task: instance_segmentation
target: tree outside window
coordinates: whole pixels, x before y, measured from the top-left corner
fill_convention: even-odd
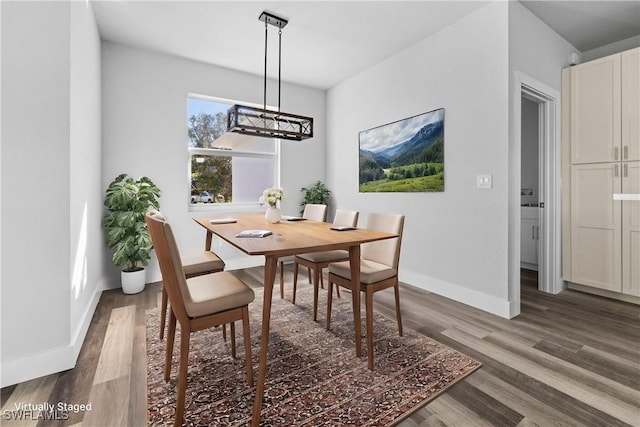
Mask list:
[[[226,112],[233,104],[192,95],[188,100],[188,149],[190,153],[190,204],[243,203],[256,203],[264,187],[275,184],[277,157],[276,143],[274,139],[260,138],[239,146],[220,148],[216,146],[215,141],[226,132]]]

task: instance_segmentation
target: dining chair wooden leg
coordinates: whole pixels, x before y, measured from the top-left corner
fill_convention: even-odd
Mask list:
[[[242,308],[243,314],[242,325],[243,323],[243,330],[245,353],[246,364],[247,372],[247,378],[249,387],[253,387],[253,371],[252,360],[251,343],[250,334],[249,315],[249,311],[247,306]]]
[[[341,298],[340,291],[340,287],[337,283],[335,286],[336,292],[337,297]],[[323,277],[322,270],[320,272],[320,280],[321,288],[324,289],[323,281]]]
[[[165,326],[166,320],[166,316],[168,301],[168,295],[163,284],[162,291],[162,297],[160,317],[160,340],[163,340],[164,336]]]
[[[235,322],[230,322],[231,343],[231,345],[232,356],[235,360],[236,356],[236,345],[235,326]]]
[[[328,331],[330,329],[331,313],[332,308],[333,284],[330,280],[328,285],[327,306],[327,310],[325,327]],[[340,286],[338,285],[336,284],[336,286]]]
[[[183,420],[186,394],[186,390],[188,370],[189,348],[191,331],[185,330],[184,325],[181,325],[181,333],[180,356],[178,379],[178,393],[176,405],[176,414],[174,422],[174,426],[178,427],[182,425]]]
[[[166,351],[165,359],[164,376],[165,381],[169,381],[171,369],[172,361],[173,349],[175,337],[176,323],[176,318],[172,310],[170,310],[170,317],[169,321]]]
[[[374,370],[373,355],[373,291],[371,288],[367,288],[365,293],[366,305],[366,327],[367,347],[368,367],[370,370]]]
[[[396,311],[397,322],[398,326],[399,336],[403,336],[402,325],[401,313],[400,308],[399,287],[398,283],[396,282],[394,286],[395,299]]]
[[[298,263],[294,261],[294,267],[293,286],[293,293],[292,302],[295,306],[296,301],[297,285],[298,269],[299,265]]]

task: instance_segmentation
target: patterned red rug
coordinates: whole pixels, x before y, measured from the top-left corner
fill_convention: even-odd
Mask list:
[[[365,353],[362,358],[355,358],[352,314],[350,294],[345,292],[342,298],[334,298],[331,332],[324,329],[324,311],[326,307],[326,291],[321,291],[318,323],[312,321],[312,286],[299,286],[296,306],[288,299],[282,300],[274,293],[272,308],[268,369],[261,420],[263,426],[332,425],[386,426],[396,423],[481,366],[479,362],[405,327],[403,337],[398,337],[396,321],[377,314],[374,321],[375,355],[375,371],[368,371]],[[231,359],[229,340],[223,341],[220,328],[192,334],[185,411],[186,424],[192,426],[249,425],[256,388],[247,387],[241,324],[237,323],[237,359]],[[148,395],[149,425],[168,425],[173,423],[176,397],[178,354],[176,344],[171,379],[168,383],[163,380],[165,342],[159,342],[159,309],[147,311]],[[257,380],[262,306],[262,289],[256,291],[256,300],[250,306],[251,343],[254,360],[254,376]],[[178,329],[175,343],[180,343]],[[363,354],[367,345],[363,339]]]

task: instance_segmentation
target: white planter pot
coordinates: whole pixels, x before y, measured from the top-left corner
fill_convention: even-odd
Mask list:
[[[121,271],[121,280],[123,293],[128,294],[135,294],[140,292],[145,289],[146,275],[146,269],[142,269],[137,271],[129,272]]]

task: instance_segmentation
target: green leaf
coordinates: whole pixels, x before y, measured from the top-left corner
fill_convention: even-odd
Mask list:
[[[149,178],[145,177],[135,180],[125,174],[120,174],[112,181],[105,192],[104,204],[107,210],[103,218],[103,225],[107,232],[107,245],[114,250],[112,260],[114,264],[121,269],[132,270],[139,266],[147,266],[150,260],[149,252],[153,245],[145,221],[145,212],[152,207],[156,209],[160,207],[158,200],[161,194],[160,190]]]

